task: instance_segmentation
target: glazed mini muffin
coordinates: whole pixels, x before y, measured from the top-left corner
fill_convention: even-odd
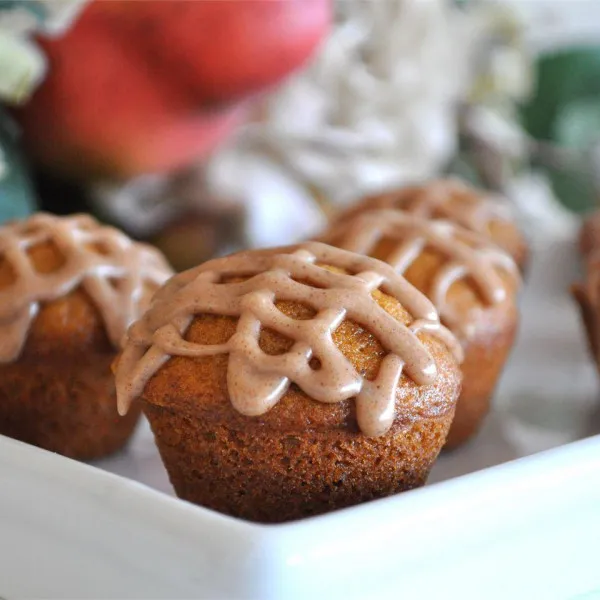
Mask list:
[[[92,459],[114,452],[122,446],[131,435],[140,413],[136,406],[124,420],[117,415],[114,379],[110,367],[129,324],[141,315],[154,292],[172,273],[160,254],[150,247],[135,243],[115,229],[102,226],[89,216],[58,217],[47,214],[36,214],[29,219],[0,226],[0,433],[73,458]]]
[[[332,227],[323,237],[323,241],[342,248],[384,260],[429,298],[439,312],[441,320],[457,337],[464,347],[465,359],[462,365],[463,385],[455,416],[446,445],[450,449],[462,444],[476,433],[489,409],[491,397],[513,343],[518,321],[516,298],[520,279],[516,264],[506,253],[483,237],[449,222],[432,221],[397,211],[378,210],[359,214]]]
[[[472,187],[455,178],[431,182],[423,185],[406,187],[369,197],[339,215],[339,219],[347,219],[365,211],[383,209],[401,210],[423,218],[447,220],[455,223],[471,231],[484,235],[511,255],[521,271],[525,269],[528,253],[527,244],[507,206],[486,192]]]
[[[148,313],[130,328],[124,350],[115,365],[120,413],[125,414],[134,398],[141,400],[175,491],[182,498],[231,515],[260,522],[282,522],[333,510],[423,485],[448,433],[460,388],[460,345],[439,321],[434,305],[383,262],[312,242],[294,247],[245,252],[213,261],[174,277],[156,296]]]
[[[585,220],[580,231],[579,246],[582,258],[584,275],[583,282],[573,285],[572,290],[575,299],[579,306],[582,320],[590,351],[599,371],[600,371],[600,210]]]

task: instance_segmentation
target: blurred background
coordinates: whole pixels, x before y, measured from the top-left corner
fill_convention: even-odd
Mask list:
[[[187,268],[211,256],[247,246],[288,244],[318,231],[334,209],[380,189],[452,173],[504,195],[517,206],[526,227],[537,236],[572,230],[580,215],[596,207],[600,190],[600,2],[593,0],[211,0],[198,1],[0,0],[0,221],[43,209],[61,213],[86,211],[160,247],[177,268]]]

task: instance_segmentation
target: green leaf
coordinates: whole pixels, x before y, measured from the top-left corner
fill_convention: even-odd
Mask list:
[[[33,189],[24,158],[18,146],[18,138],[11,129],[11,124],[4,115],[0,113],[0,146],[2,150],[4,166],[4,173],[0,180],[0,223],[12,219],[25,217],[35,210],[36,203]]]
[[[558,51],[542,56],[537,63],[537,89],[532,98],[523,106],[521,111],[523,123],[527,131],[536,139],[554,140],[555,124],[561,113],[567,106],[584,98],[600,98],[600,47],[590,47]]]
[[[585,212],[597,206],[598,197],[590,162],[587,158],[588,151],[600,141],[600,47],[586,47],[556,51],[542,56],[537,63],[537,88],[534,95],[521,109],[521,118],[525,128],[534,139],[550,141],[560,147],[578,151],[573,156],[581,155],[581,164],[565,163],[561,169],[544,165],[557,196],[566,207],[576,212]]]
[[[558,114],[554,124],[552,138],[562,146],[575,149],[586,150],[600,141],[600,97],[594,98],[586,97],[572,102],[563,108]]]
[[[579,213],[586,213],[598,207],[598,198],[592,177],[585,174],[559,170],[548,170],[548,175],[552,184],[554,192],[564,206],[573,211]]]

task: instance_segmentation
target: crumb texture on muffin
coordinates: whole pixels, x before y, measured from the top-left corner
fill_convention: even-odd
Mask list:
[[[135,242],[114,228],[103,226],[90,216],[81,214],[68,217],[59,217],[43,213],[39,213],[25,220],[6,224],[0,227],[0,363],[11,363],[20,356],[32,324],[40,312],[40,307],[59,300],[78,290],[85,293],[97,310],[104,324],[108,338],[114,347],[119,347],[129,324],[140,316],[150,297],[166,279],[172,275],[172,271],[160,253],[152,247]]]
[[[293,383],[315,401],[336,404],[353,397],[356,401],[356,419],[361,430],[368,436],[379,436],[388,431],[394,421],[398,382],[404,371],[417,385],[429,385],[437,379],[437,367],[434,358],[417,335],[424,333],[437,339],[454,353],[457,360],[462,359],[462,351],[456,339],[440,323],[438,314],[431,302],[384,262],[311,241],[299,246],[241,253],[213,261],[173,278],[156,295],[149,311],[130,328],[126,345],[116,365],[117,390],[120,412],[125,413],[131,401],[142,394],[147,383],[171,356],[190,357],[228,355],[227,379],[228,395],[235,409],[245,416],[263,415],[279,402]],[[346,322],[358,323],[379,340],[386,353],[375,376],[370,380],[357,370],[335,343],[332,333]],[[225,341],[195,343],[185,336],[195,318],[204,314],[236,318],[230,337]],[[292,342],[282,353],[265,353],[261,347],[261,338],[270,331]],[[405,310],[405,323],[393,316],[377,302],[376,293],[385,294],[397,300]],[[289,317],[280,306],[286,302],[303,306],[306,314]]]
[[[380,259],[393,267],[396,272],[403,275],[429,298],[438,310],[442,321],[463,343],[469,340],[475,332],[474,323],[475,312],[505,302],[521,282],[517,266],[510,256],[483,236],[447,221],[432,221],[399,211],[382,209],[363,212],[348,220],[333,225],[322,237],[322,241],[343,249]]]

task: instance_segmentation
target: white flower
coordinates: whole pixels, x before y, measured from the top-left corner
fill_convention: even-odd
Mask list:
[[[391,185],[432,176],[449,160],[456,147],[456,106],[467,86],[466,55],[470,45],[469,26],[462,13],[445,0],[388,0],[384,1],[340,0],[336,4],[337,16],[334,28],[312,65],[267,99],[261,111],[261,120],[248,127],[217,153],[207,167],[209,184],[214,195],[234,194],[248,204],[250,223],[259,223],[259,215],[278,214],[277,218],[264,220],[261,232],[251,226],[251,240],[264,242],[296,239],[321,223],[316,200],[334,204],[346,203],[365,193]],[[240,179],[240,173],[244,173],[243,184],[235,185]]]
[[[11,104],[21,104],[27,100],[44,77],[46,70],[46,59],[40,50],[28,37],[38,31],[55,35],[64,32],[73,21],[87,0],[15,0],[0,7],[0,99]]]
[[[33,90],[43,77],[46,67],[45,59],[43,55],[35,45],[25,38],[17,37],[0,30],[0,99],[13,104],[18,104],[26,101]]]

